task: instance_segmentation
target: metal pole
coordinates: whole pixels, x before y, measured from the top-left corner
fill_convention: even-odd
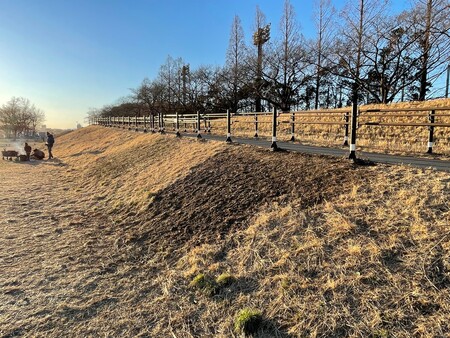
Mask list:
[[[138,116],[137,115],[133,118],[135,118],[135,130],[137,133],[138,129]]]
[[[352,107],[351,129],[351,137],[350,150],[349,159],[357,160],[356,159],[356,138],[357,124],[358,112],[358,108],[356,100],[353,100]]]
[[[131,116],[128,116],[128,130],[131,130]]]
[[[343,146],[348,146],[349,124],[349,112],[346,112],[344,116],[344,119],[346,124],[344,126],[345,129],[344,140]]]
[[[208,120],[208,131],[206,132],[211,133],[211,121],[209,117]]]
[[[271,147],[273,151],[275,151],[279,150],[279,149],[276,142],[277,140],[276,134],[277,130],[277,110],[274,106],[273,110],[272,121],[272,142]]]
[[[231,143],[232,142],[231,137],[231,115],[229,109],[227,109],[227,137],[226,141],[227,143]]]
[[[201,139],[202,137],[200,132],[201,124],[200,113],[201,112],[197,111],[197,139]]]
[[[146,116],[146,115],[143,116],[144,130],[143,130],[145,134],[147,131]]]
[[[430,154],[432,153],[434,132],[434,126],[429,126],[429,131],[428,148],[427,153]],[[429,115],[428,118],[430,123],[433,124],[435,121],[435,112],[436,111],[432,110]]]
[[[177,111],[176,113],[176,127],[175,125],[176,131],[176,137],[181,137],[181,135],[179,131],[179,115]]]
[[[254,124],[255,122],[255,132],[254,137],[257,138],[258,138],[258,116],[255,112],[254,118],[255,120]]]
[[[295,141],[295,113],[292,113],[291,118],[291,137],[290,141]]]
[[[445,97],[448,98],[449,89],[449,85],[450,71],[450,63],[447,68],[447,72],[446,87],[446,92]]]

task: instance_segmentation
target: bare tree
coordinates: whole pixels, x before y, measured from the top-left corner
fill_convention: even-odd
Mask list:
[[[266,84],[264,93],[267,100],[284,111],[289,111],[291,107],[295,103],[299,93],[300,88],[305,84],[308,79],[307,72],[307,65],[305,51],[302,47],[303,44],[302,37],[299,31],[299,27],[296,21],[294,9],[289,0],[285,0],[283,15],[280,24],[280,28],[281,38],[273,46],[268,62],[268,69],[264,73],[264,77]]]
[[[233,21],[227,53],[226,59],[225,74],[229,88],[226,88],[230,94],[231,108],[232,112],[236,113],[240,107],[239,102],[243,99],[242,94],[245,83],[244,79],[245,67],[246,48],[244,38],[244,33],[241,25],[241,21],[239,17],[235,16]]]
[[[414,9],[404,18],[410,21],[415,28],[414,33],[417,38],[417,58],[420,62],[419,82],[419,86],[418,100],[425,100],[428,92],[434,80],[445,71],[447,65],[450,60],[450,5],[448,0],[416,0]]]
[[[20,132],[30,137],[30,132],[34,134],[36,130],[36,126],[44,121],[45,117],[44,112],[32,105],[28,99],[21,97],[12,97],[9,101],[0,108],[0,127],[4,130],[7,135],[12,135],[15,139]]]
[[[333,17],[335,14],[335,10],[330,0],[318,0],[318,3],[316,0],[316,12],[314,16],[316,18],[317,38],[313,51],[316,57],[315,64],[316,68],[315,85],[315,101],[314,105],[315,109],[318,109],[320,100],[321,78],[326,75],[328,67],[324,67],[324,59],[323,55],[329,54],[332,41],[332,29]]]

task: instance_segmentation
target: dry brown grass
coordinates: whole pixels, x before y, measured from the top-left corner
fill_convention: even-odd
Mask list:
[[[428,133],[428,127],[371,126],[361,126],[358,130],[358,137],[357,144],[358,150],[402,154],[423,154],[427,151]],[[344,138],[344,126],[334,125],[296,124],[295,137],[297,141],[305,144],[331,146],[342,146]],[[450,99],[440,99],[421,102],[395,103],[388,105],[368,105],[361,108],[376,108],[380,109],[391,108],[424,108],[423,114],[427,115],[429,107],[450,107]],[[393,113],[384,112],[382,113],[369,113],[373,115],[377,115],[381,117],[364,118],[364,113],[360,116],[360,121],[374,121],[390,123],[428,123],[427,117],[390,117]],[[436,127],[434,135],[435,141],[433,151],[438,155],[450,156],[450,128]],[[236,136],[254,137],[254,117],[237,117],[233,119],[232,134]],[[279,139],[287,141],[291,138],[291,129],[289,122],[290,118],[289,114],[283,114],[279,119],[280,123],[277,133]],[[343,116],[332,116],[324,114],[318,117],[301,117],[301,114],[296,114],[296,121],[343,122]],[[270,137],[272,132],[271,116],[260,116],[259,137]],[[212,126],[214,133],[226,134],[226,125],[225,121],[213,122]],[[436,117],[436,123],[450,123],[450,116]],[[436,112],[442,115],[450,115],[449,111]]]
[[[172,136],[149,135],[98,127],[89,127],[58,138],[55,149],[56,160],[30,163],[0,162],[2,184],[0,188],[0,336],[47,336],[238,337],[234,327],[237,314],[245,307],[261,311],[264,324],[255,336],[266,337],[445,337],[450,330],[449,288],[450,284],[450,177],[447,173],[396,166],[354,167],[345,161],[294,154],[275,154],[242,146],[227,146],[218,143],[176,139]],[[233,277],[231,282],[207,291],[188,285],[201,272],[213,281],[225,273]],[[227,188],[238,189],[231,200]],[[261,177],[258,184],[252,172]],[[180,212],[188,206],[193,212]],[[244,207],[246,200],[253,202]]]

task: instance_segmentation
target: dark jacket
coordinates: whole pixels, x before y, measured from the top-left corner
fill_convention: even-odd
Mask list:
[[[24,151],[28,154],[30,154],[32,150],[31,146],[27,144],[26,144],[24,148]]]
[[[51,146],[54,144],[55,141],[54,138],[52,134],[48,134],[47,137],[47,143],[50,147]]]

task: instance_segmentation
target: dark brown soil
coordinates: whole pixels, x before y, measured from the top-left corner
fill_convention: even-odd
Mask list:
[[[283,204],[297,201],[298,209],[307,208],[339,194],[345,193],[356,181],[368,180],[367,173],[346,160],[335,159],[291,153],[275,153],[265,150],[240,146],[231,148],[215,156],[208,161],[193,169],[188,176],[155,195],[146,212],[140,215],[140,225],[136,227],[124,227],[124,235],[132,243],[138,244],[137,248],[149,253],[165,252],[175,258],[172,252],[186,245],[191,248],[197,245],[223,239],[227,233],[246,228],[253,216],[261,209],[275,203]]]

